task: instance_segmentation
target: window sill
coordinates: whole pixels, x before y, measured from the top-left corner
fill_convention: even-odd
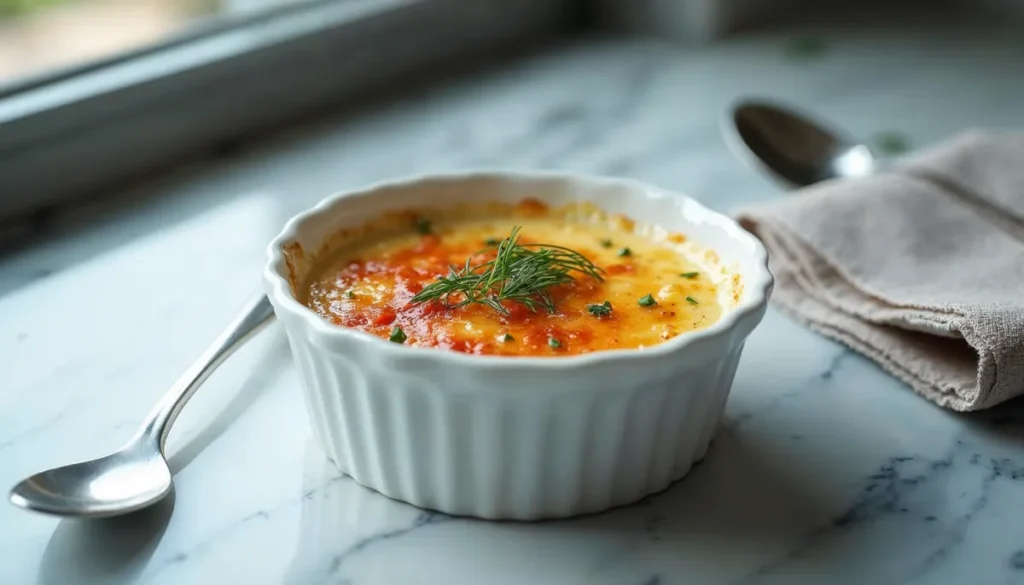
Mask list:
[[[573,19],[575,2],[571,0],[335,0],[294,8],[270,18],[255,19],[217,33],[142,54],[0,98],[0,220],[100,192],[127,179],[183,159],[201,150],[348,100],[456,58],[478,55],[567,27]]]

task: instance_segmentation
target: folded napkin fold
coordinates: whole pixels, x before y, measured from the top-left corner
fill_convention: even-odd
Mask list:
[[[871,358],[929,400],[958,411],[982,410],[1024,393],[1024,134],[992,134],[972,130],[872,177],[821,183],[770,203],[739,211],[738,220],[765,243],[776,282],[773,303],[803,323]]]

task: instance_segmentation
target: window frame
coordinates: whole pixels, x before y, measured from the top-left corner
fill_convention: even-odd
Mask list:
[[[219,26],[199,27],[163,44],[33,79],[0,92],[0,219],[8,219],[102,193],[123,182],[315,112],[331,108],[378,89],[467,56],[477,57],[574,28],[582,13],[580,0],[320,0],[304,4],[288,5]]]

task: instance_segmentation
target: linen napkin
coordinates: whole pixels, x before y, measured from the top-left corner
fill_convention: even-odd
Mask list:
[[[777,284],[771,301],[803,323],[869,357],[930,401],[957,411],[982,410],[1024,393],[1024,135],[969,131],[875,175],[860,179],[828,181],[796,192],[774,202],[741,210],[737,219],[765,243]]]

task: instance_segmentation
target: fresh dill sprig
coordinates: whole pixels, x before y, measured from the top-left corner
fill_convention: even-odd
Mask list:
[[[416,303],[438,300],[448,308],[456,308],[474,303],[483,304],[505,315],[510,313],[502,303],[506,301],[520,303],[533,312],[542,307],[551,313],[555,313],[555,304],[549,289],[555,286],[572,283],[576,273],[602,281],[604,271],[580,253],[568,248],[549,244],[519,244],[519,227],[513,227],[510,236],[498,243],[495,259],[473,266],[469,257],[462,268],[450,267],[447,275],[437,277],[436,282],[429,284],[410,300]]]

